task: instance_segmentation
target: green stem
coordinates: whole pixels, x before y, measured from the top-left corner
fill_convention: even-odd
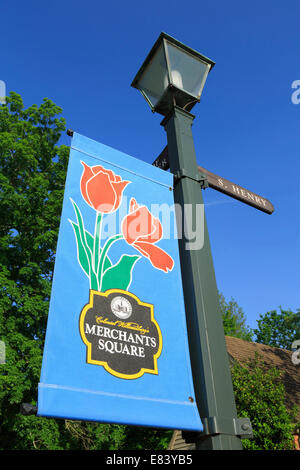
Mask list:
[[[98,291],[98,280],[96,274],[95,274],[93,269],[91,266],[90,275],[90,289]]]
[[[98,272],[99,288],[100,291],[101,289],[102,278],[104,262],[108,251],[111,245],[116,241],[120,239],[124,238],[122,234],[118,234],[108,239],[105,244],[103,248],[100,256]]]
[[[101,248],[100,244],[101,240],[101,230],[102,214],[99,212],[97,212],[94,237],[93,257],[94,269],[95,273],[97,273],[98,268],[99,258]]]

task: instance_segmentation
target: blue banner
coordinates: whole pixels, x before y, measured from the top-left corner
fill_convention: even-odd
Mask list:
[[[195,400],[189,354],[173,196],[173,175],[74,132],[72,140],[61,219],[42,367],[38,393],[38,415],[43,416],[145,426],[201,431],[203,429]]]

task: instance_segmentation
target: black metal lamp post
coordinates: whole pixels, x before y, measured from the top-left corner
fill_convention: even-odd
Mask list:
[[[186,231],[182,231],[183,236],[179,241],[179,245],[191,363],[197,404],[205,432],[194,435],[197,449],[241,450],[241,437],[251,437],[251,424],[247,418],[238,419],[236,409],[220,308],[208,232],[204,214],[204,243],[200,249],[187,249],[190,241],[185,236]],[[132,83],[133,87],[139,89],[149,104],[153,112],[157,112],[165,116],[162,122],[167,134],[170,169],[175,178],[174,197],[175,203],[180,204],[184,215],[186,204],[195,208],[199,205],[203,205],[202,189],[206,187],[204,178],[199,175],[191,127],[194,117],[189,111],[199,101],[208,73],[214,65],[214,62],[162,32]]]

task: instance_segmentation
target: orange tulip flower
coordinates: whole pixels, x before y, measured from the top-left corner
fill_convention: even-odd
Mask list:
[[[154,244],[160,240],[161,240],[163,234],[161,222],[151,214],[146,206],[139,206],[133,197],[130,201],[129,214],[125,216],[122,222],[122,232],[126,241],[140,252],[143,256],[147,257],[155,268],[162,270],[165,272],[172,270],[174,265],[174,260],[163,250]]]
[[[90,167],[82,161],[81,162],[84,168],[81,178],[80,186],[82,195],[86,202],[97,211],[103,213],[111,213],[116,211],[120,207],[123,192],[125,188],[131,181],[122,181],[121,177],[110,170],[108,170],[99,165]]]

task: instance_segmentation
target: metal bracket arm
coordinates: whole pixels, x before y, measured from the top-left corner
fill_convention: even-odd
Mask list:
[[[204,418],[203,420],[204,432],[206,435],[225,434],[240,436],[242,438],[249,438],[253,436],[251,423],[249,418],[232,418],[234,419],[226,418],[215,417]]]
[[[207,178],[205,174],[198,173],[194,176],[189,175],[187,171],[184,169],[179,169],[174,176],[174,184],[178,183],[182,178],[188,178],[199,183],[200,183],[201,189],[205,189],[209,186]]]
[[[210,436],[222,434],[225,435],[231,435],[238,436],[243,439],[249,438],[253,437],[252,427],[249,418],[233,418],[235,419],[212,417],[202,419],[204,428],[202,433],[198,432],[182,431],[182,437],[186,443],[193,443],[200,439],[204,439]]]

